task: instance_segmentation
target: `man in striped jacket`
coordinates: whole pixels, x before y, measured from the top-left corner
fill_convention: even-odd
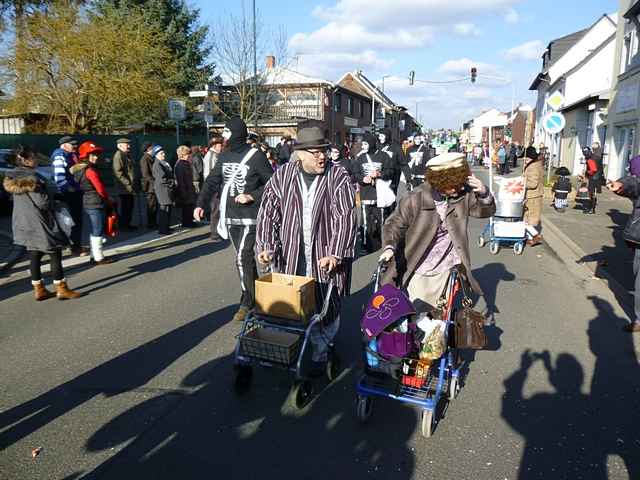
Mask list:
[[[332,341],[339,329],[340,299],[348,289],[350,262],[353,257],[356,239],[355,194],[348,172],[341,166],[330,164],[324,156],[329,143],[318,126],[301,129],[290,161],[276,171],[265,187],[259,212],[256,235],[256,249],[260,263],[264,265],[273,261],[279,271],[287,274],[314,277],[317,287],[316,294],[318,309],[327,292],[330,276],[334,274],[335,286],[322,337],[319,331],[312,332],[310,340],[313,346],[313,358],[312,374],[322,373],[327,357],[327,340]]]
[[[82,223],[82,216],[83,212],[82,201],[83,195],[81,189],[70,170],[72,166],[76,163],[77,155],[74,150],[74,143],[77,143],[71,136],[64,136],[59,139],[59,147],[52,153],[51,158],[52,164],[54,171],[54,179],[58,196],[66,203],[75,224],[72,229],[70,237],[72,252],[75,255],[87,255],[81,245]]]

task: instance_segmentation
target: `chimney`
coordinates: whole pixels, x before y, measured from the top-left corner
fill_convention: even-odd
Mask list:
[[[276,59],[275,56],[271,55],[267,55],[269,56],[266,56],[266,66],[267,70],[270,70],[274,68],[276,63]]]

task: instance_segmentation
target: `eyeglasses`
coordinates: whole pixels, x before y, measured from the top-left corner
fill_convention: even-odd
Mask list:
[[[304,151],[313,155],[315,159],[321,158],[321,156],[325,155],[325,152],[321,150],[304,150]]]

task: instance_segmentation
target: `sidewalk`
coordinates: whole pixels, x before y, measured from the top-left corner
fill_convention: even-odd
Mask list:
[[[622,232],[632,210],[632,204],[630,200],[616,195],[603,188],[603,192],[598,195],[597,214],[587,215],[571,201],[568,209],[563,213],[556,212],[550,205],[551,200],[545,199],[543,210],[542,227],[546,243],[560,255],[560,251],[554,243],[559,238],[569,250],[571,258],[562,258],[567,263],[574,262],[584,266],[596,277],[602,279],[621,302],[628,306],[633,304],[634,277],[633,272],[633,251],[626,246],[622,238]],[[552,235],[545,236],[545,229]],[[567,255],[567,248],[562,251]]]

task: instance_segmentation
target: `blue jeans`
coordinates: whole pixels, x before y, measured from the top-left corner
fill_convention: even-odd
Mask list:
[[[90,235],[94,237],[102,237],[104,232],[105,218],[105,211],[101,207],[96,209],[85,209],[90,221]]]

